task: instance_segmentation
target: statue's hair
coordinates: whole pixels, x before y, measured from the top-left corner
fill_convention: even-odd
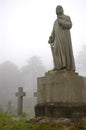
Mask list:
[[[56,14],[59,15],[63,14],[64,10],[63,12],[63,7],[60,5],[59,4],[56,8]]]

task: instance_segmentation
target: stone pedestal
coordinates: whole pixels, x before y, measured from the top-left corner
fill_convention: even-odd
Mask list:
[[[37,83],[37,105],[35,107],[35,112],[36,116],[52,116],[56,117],[60,116],[64,117],[69,117],[73,114],[77,112],[82,114],[86,116],[86,95],[85,97],[86,89],[85,78],[81,76],[80,76],[76,73],[69,71],[64,70],[62,71],[50,71],[46,73],[44,77],[42,77],[38,78]]]

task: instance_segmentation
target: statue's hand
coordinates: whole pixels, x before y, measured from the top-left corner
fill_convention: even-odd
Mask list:
[[[53,39],[52,35],[51,37],[50,35],[48,42],[50,44],[54,42]]]
[[[50,47],[54,47],[54,43],[49,44],[52,46]]]

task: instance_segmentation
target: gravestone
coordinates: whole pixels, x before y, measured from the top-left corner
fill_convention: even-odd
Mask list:
[[[34,105],[38,104],[37,103],[37,92],[34,92],[34,97],[35,97],[34,101]]]
[[[4,112],[2,104],[0,104],[0,112]]]
[[[10,114],[12,113],[12,104],[10,100],[7,105],[7,113]]]
[[[57,6],[56,9],[57,19],[55,20],[52,32],[48,42],[50,44],[53,58],[54,68],[54,69],[47,72],[45,74],[43,77],[39,77],[37,80],[37,104],[35,107],[35,115],[37,116],[41,116],[60,117],[70,117],[77,114],[78,113],[83,116],[83,115],[86,116],[86,78],[82,76],[75,72],[75,65],[73,53],[72,46],[70,31],[72,24],[71,20],[69,16],[64,14],[64,10],[63,10],[62,6]]]
[[[34,92],[34,97],[37,97],[37,92]]]
[[[26,96],[26,94],[27,93],[23,92],[23,87],[19,87],[18,90],[18,92],[16,92],[16,95],[18,98],[17,110],[17,114],[22,115],[23,113],[23,96]]]

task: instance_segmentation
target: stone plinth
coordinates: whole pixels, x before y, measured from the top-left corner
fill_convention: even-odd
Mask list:
[[[37,105],[35,106],[35,110],[36,116],[63,116],[61,115],[69,117],[67,115],[71,116],[72,113],[77,112],[81,113],[85,115],[86,115],[86,89],[85,78],[81,76],[80,76],[76,73],[64,70],[65,71],[51,71],[46,73],[44,77],[39,77],[37,83],[38,83],[37,98]]]

